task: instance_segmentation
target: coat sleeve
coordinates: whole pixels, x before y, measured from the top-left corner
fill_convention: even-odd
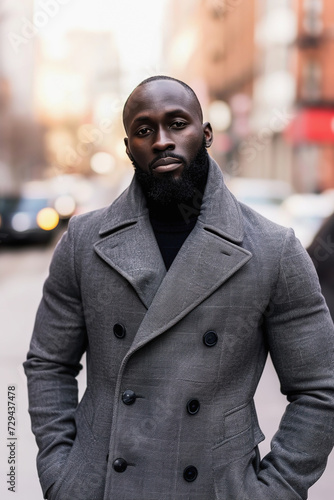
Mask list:
[[[56,247],[50,267],[50,273],[44,285],[43,296],[37,314],[30,347],[24,367],[28,380],[29,406],[33,430],[39,450],[37,461],[38,472],[44,495],[50,486],[55,482],[70,451],[76,434],[74,416],[78,401],[77,376],[81,368],[80,360],[86,348],[86,333],[79,288],[75,273],[74,222],[72,218],[66,232]]]
[[[273,438],[270,452],[262,461],[259,477],[260,481],[278,492],[290,490],[292,498],[307,499],[307,489],[322,475],[334,443],[334,336],[333,325],[320,289],[317,276],[311,260],[291,230],[289,229],[281,257],[279,274],[274,295],[266,316],[266,332],[271,356],[280,381],[282,393],[287,396],[289,402],[278,431]],[[277,498],[282,498],[278,493]]]

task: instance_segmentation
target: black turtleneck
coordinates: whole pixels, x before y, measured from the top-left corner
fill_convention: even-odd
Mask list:
[[[176,210],[168,209],[153,210],[150,206],[149,213],[150,221],[162,256],[167,270],[168,270],[177,254],[184,242],[191,232],[196,223],[199,212],[199,210],[192,210],[190,215],[188,217],[184,217],[178,208]]]

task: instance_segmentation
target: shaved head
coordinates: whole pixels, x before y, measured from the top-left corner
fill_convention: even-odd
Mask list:
[[[184,82],[175,78],[164,75],[155,75],[157,76],[150,77],[144,80],[136,86],[134,90],[130,94],[127,99],[124,105],[123,112],[123,124],[126,131],[127,131],[127,119],[131,98],[137,89],[143,86],[152,82],[161,81],[172,81],[177,83],[183,87],[191,97],[194,101],[195,106],[193,106],[200,118],[201,122],[203,121],[203,115],[201,105],[199,101],[197,96],[191,87]]]

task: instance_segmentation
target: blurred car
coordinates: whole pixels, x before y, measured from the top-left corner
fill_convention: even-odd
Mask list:
[[[49,199],[44,197],[31,197],[23,195],[17,196],[4,196],[0,197],[0,243],[29,242],[37,242],[46,243],[51,240],[59,224],[59,216],[56,210],[52,207]]]
[[[265,217],[273,221],[282,225],[286,225],[287,222],[284,210],[282,210],[282,203],[292,192],[291,186],[287,183],[279,180],[254,178],[235,177],[225,181],[227,186],[239,201],[249,206]]]
[[[282,207],[286,215],[288,225],[294,229],[296,235],[304,246],[307,247],[312,241],[317,232],[326,218],[330,216],[334,210],[334,192],[329,190],[319,194],[309,193],[297,194],[293,194],[284,201]]]

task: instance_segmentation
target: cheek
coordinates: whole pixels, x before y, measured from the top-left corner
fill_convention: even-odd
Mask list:
[[[143,144],[137,145],[136,142],[131,143],[133,144],[129,144],[129,150],[131,154],[134,158],[135,160],[144,159],[148,157],[149,155],[148,147],[146,147]]]
[[[183,145],[184,151],[188,151],[186,152],[191,155],[195,155],[202,145],[203,141],[203,134],[197,134],[195,135],[191,133],[185,135]]]
[[[137,147],[133,144],[131,148],[130,144],[128,149],[131,156],[130,157],[131,161],[133,161],[139,166],[141,170],[145,172],[149,172],[148,164],[149,164],[152,159],[152,158],[146,148],[141,147]]]

